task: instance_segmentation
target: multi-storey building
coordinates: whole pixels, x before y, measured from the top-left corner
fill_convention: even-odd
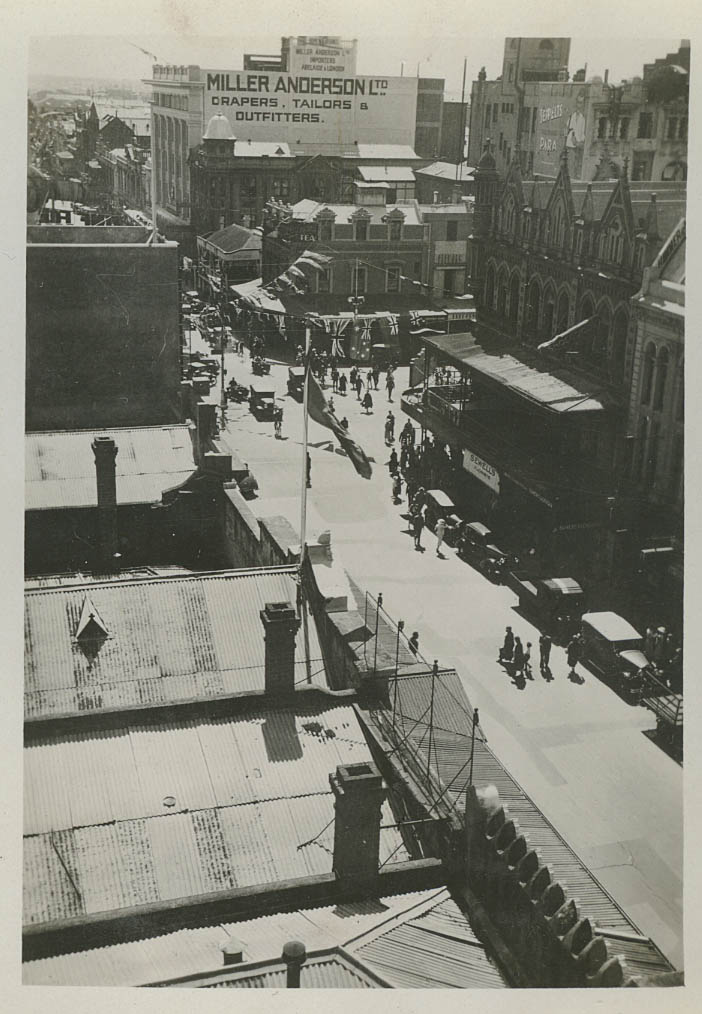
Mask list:
[[[486,141],[491,141],[498,170],[505,173],[518,149],[523,172],[530,176],[556,176],[559,156],[565,142],[569,150],[572,176],[583,181],[618,176],[628,158],[631,180],[666,180],[687,178],[687,116],[690,45],[684,40],[677,52],[643,68],[643,76],[612,85],[606,76],[585,81],[582,70],[569,79],[567,64],[570,41],[566,39],[513,39],[505,39],[503,73],[496,81],[488,81],[483,69],[473,84],[468,161],[476,165]],[[541,58],[540,54],[552,55],[550,60]]]

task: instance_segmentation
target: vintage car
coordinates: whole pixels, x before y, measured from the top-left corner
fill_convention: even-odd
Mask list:
[[[455,513],[456,509],[452,500],[443,490],[437,489],[427,490],[424,495],[425,515],[425,524],[433,530],[439,518],[443,517],[447,523],[447,535],[449,529],[460,522]]]
[[[293,366],[288,369],[287,389],[289,394],[297,400],[301,402],[303,398],[304,388],[305,369],[301,366]]]
[[[652,669],[652,664],[643,651],[643,638],[629,622],[614,612],[605,611],[585,613],[581,618],[581,632],[583,647],[583,660],[599,674],[612,682],[615,687],[634,700],[638,700],[642,687],[644,674]]]
[[[532,578],[522,571],[513,571],[506,577],[506,583],[518,595],[520,609],[525,613],[532,615],[535,619],[553,632],[559,640],[569,637],[577,631],[585,606],[585,594],[580,584],[571,577]]]
[[[274,416],[275,404],[275,391],[269,384],[261,384],[254,383],[250,384],[249,405],[250,411],[259,419],[272,420]]]

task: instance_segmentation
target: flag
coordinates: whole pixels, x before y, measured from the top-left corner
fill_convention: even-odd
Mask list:
[[[307,376],[308,388],[308,413],[313,420],[322,426],[331,430],[341,446],[348,456],[359,475],[366,479],[370,479],[372,474],[371,465],[364,451],[351,437],[349,433],[340,423],[329,407],[325,397],[316,380],[308,368]]]
[[[388,318],[390,330],[390,335],[398,335],[399,331],[399,315],[392,314],[388,314]]]

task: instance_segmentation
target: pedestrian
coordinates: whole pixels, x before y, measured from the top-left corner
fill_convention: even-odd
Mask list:
[[[389,470],[391,475],[395,474],[398,470],[398,459],[396,451],[394,447],[393,447],[390,454],[389,463]]]
[[[569,642],[566,647],[566,653],[568,665],[571,671],[575,671],[575,667],[581,656],[581,645],[577,633]]]
[[[390,438],[389,442],[393,444],[395,437],[395,418],[393,413],[389,410],[386,420],[386,431],[389,432]]]
[[[282,435],[283,409],[280,405],[275,410],[274,418],[275,438],[280,439]]]
[[[333,392],[338,393],[339,376],[339,372],[336,366],[337,365],[333,365],[331,370],[332,388]]]
[[[339,377],[338,388],[339,392],[342,396],[346,396],[347,386],[347,378],[345,373],[341,372]]]
[[[368,391],[372,390],[373,386],[373,373],[372,369],[369,369],[366,376],[366,386]]]
[[[424,525],[424,519],[420,509],[414,516],[412,520],[412,527],[414,539],[414,545],[416,550],[421,550],[421,536]]]
[[[310,456],[308,451],[306,458],[306,482],[307,488],[311,488],[311,461]]]
[[[507,626],[502,648],[500,649],[500,653],[498,661],[508,662],[512,660],[515,640],[511,626]]]
[[[644,652],[649,660],[653,660],[654,649],[655,641],[654,637],[655,637],[653,629],[650,626],[646,628],[644,639]]]
[[[356,383],[358,372],[355,366],[350,370],[349,378],[350,376],[350,382],[352,387],[356,389]]]
[[[514,672],[515,676],[519,674],[524,676],[525,656],[524,648],[521,641],[521,638],[517,635],[514,640],[513,661]]]
[[[366,413],[367,414],[371,414],[373,405],[372,397],[369,391],[367,391],[362,400],[362,405]],[[362,382],[359,377],[359,384],[362,385]]]
[[[386,387],[388,394],[388,401],[392,401],[392,393],[394,389],[395,383],[394,378],[392,373],[388,370],[386,381]]]
[[[402,486],[402,479],[398,472],[395,472],[392,484],[392,496],[393,500],[396,504],[401,502]]]
[[[348,431],[349,427],[349,423],[347,418],[345,417],[340,420],[340,424],[344,429]]]
[[[414,655],[416,656],[418,652],[419,639],[419,635],[417,631],[414,631],[408,641],[408,646]]]
[[[525,676],[530,679],[533,679],[531,668],[531,649],[532,645],[531,642],[527,642],[524,654],[524,660],[523,671]]]
[[[361,393],[363,389],[363,381],[360,375],[357,373],[355,385],[357,394],[357,400],[361,401]]]
[[[409,461],[409,451],[406,442],[401,444],[400,463],[400,468],[403,473],[407,472]]]
[[[333,414],[335,413],[335,406],[333,397],[330,396],[327,400],[327,404],[329,412]]]
[[[548,634],[544,633],[539,637],[540,665],[540,671],[542,672],[548,669],[552,644],[552,639]]]
[[[414,446],[415,438],[414,428],[408,418],[402,431],[402,440],[408,445],[408,449]]]
[[[445,536],[446,528],[446,520],[441,516],[436,523],[435,532],[437,540],[436,551],[436,556],[441,556],[441,548]]]
[[[379,367],[377,365],[372,368],[372,376],[375,390],[378,390],[379,383],[380,371]]]

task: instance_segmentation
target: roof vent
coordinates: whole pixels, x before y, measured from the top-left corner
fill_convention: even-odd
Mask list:
[[[83,601],[80,619],[75,634],[77,640],[103,640],[107,637],[109,633],[105,624],[88,595],[86,594]]]

